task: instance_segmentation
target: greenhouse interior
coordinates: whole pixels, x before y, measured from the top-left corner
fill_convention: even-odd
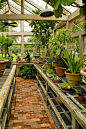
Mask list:
[[[86,0],[0,0],[0,129],[86,129]]]

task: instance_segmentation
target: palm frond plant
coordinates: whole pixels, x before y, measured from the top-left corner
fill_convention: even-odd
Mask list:
[[[80,85],[81,81],[82,81],[82,77],[80,73],[80,71],[83,65],[83,60],[79,59],[79,54],[77,57],[76,54],[74,51],[70,50],[70,52],[66,51],[65,51],[64,55],[65,54],[66,61],[65,59],[63,59],[67,66],[68,66],[68,70],[65,71],[65,72],[68,82],[76,85]]]

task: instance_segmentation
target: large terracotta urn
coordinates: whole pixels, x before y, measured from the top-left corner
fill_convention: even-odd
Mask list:
[[[86,68],[85,68],[81,70],[80,73],[83,77],[84,75],[85,83],[86,81]]]
[[[3,76],[4,71],[7,63],[9,61],[5,59],[0,59],[0,77]]]

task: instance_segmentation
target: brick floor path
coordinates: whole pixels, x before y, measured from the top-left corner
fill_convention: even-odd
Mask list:
[[[46,106],[45,102],[44,102],[41,94],[38,88],[36,81],[34,79],[26,80],[22,79],[24,78],[17,77],[16,80],[16,84],[13,100],[12,106],[10,119],[8,125],[8,129],[57,129],[52,117],[51,116]]]

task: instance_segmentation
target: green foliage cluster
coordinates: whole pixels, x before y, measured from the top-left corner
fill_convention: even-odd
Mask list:
[[[56,16],[57,18],[62,16],[63,9],[62,5],[67,6],[73,5],[72,4],[76,1],[74,0],[45,0],[47,3],[51,5],[54,9],[53,11],[54,11],[55,18]],[[86,5],[84,3],[83,7],[80,7],[79,5],[80,10],[80,14],[85,15],[85,11]],[[86,3],[84,0],[82,1],[85,3]]]
[[[12,46],[9,48],[10,52],[11,50],[13,54],[14,53],[17,57],[18,58],[19,58],[18,54],[19,54],[21,50],[16,47],[18,46]]]
[[[76,92],[79,96],[83,96],[83,92],[82,94],[81,90],[77,90]]]
[[[0,0],[0,9],[4,9],[2,8],[7,4],[5,3],[9,0]],[[17,0],[12,0],[17,4],[20,2]]]
[[[54,69],[47,68],[46,73],[50,74],[55,72],[52,70]]]
[[[0,43],[2,55],[3,58],[3,52],[5,52],[5,58],[8,52],[8,49],[12,44],[14,40],[12,37],[8,37],[2,33],[2,35],[0,37]]]
[[[49,39],[50,33],[51,35],[50,29],[52,29],[53,30],[56,23],[56,21],[42,21],[32,20],[30,24],[29,24],[33,29],[34,27],[33,32],[34,30],[34,35],[39,41],[39,43],[40,41],[42,45],[45,46],[47,43]],[[38,11],[36,8],[33,12],[36,14],[40,14],[41,12],[38,8]]]
[[[34,78],[36,74],[36,70],[34,66],[32,65],[28,65],[30,66],[22,66],[24,67],[20,70],[19,75],[19,77],[23,77],[25,79],[30,79]]]
[[[73,39],[72,41],[71,31],[67,29],[62,29],[58,30],[56,37],[52,38],[51,37],[48,43],[48,47],[50,54],[50,56],[54,59],[56,59],[58,56],[63,57],[65,49],[66,50],[67,50],[67,46],[66,43],[72,43]]]
[[[76,58],[76,54],[75,51],[70,50],[70,52],[66,51],[65,52],[64,54],[66,59],[68,60],[66,60],[63,58],[64,61],[68,67],[71,73],[79,73],[81,68],[82,68],[83,64],[83,60],[79,59],[79,55],[78,54]]]
[[[61,82],[60,87],[64,88],[68,88],[69,89],[74,87],[74,85],[69,83],[62,83]]]
[[[63,79],[57,76],[53,76],[52,79],[53,80],[61,80]]]

